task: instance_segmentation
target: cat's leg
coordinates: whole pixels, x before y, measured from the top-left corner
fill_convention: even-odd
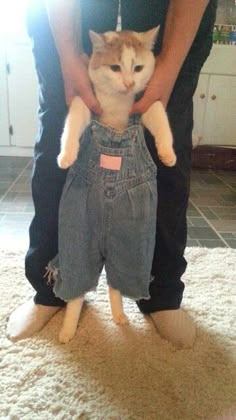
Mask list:
[[[84,299],[84,297],[79,297],[68,302],[66,307],[65,314],[62,327],[59,333],[59,341],[64,344],[69,342],[74,336],[76,332],[79,319]]]
[[[118,324],[123,325],[128,323],[128,319],[125,314],[123,308],[122,298],[121,294],[117,289],[113,289],[113,288],[109,286],[109,294],[111,309],[113,319],[116,324]]]
[[[67,169],[76,161],[79,150],[79,142],[80,138],[90,121],[90,111],[83,101],[80,97],[76,96],[72,101],[65,123],[64,130],[61,139],[61,150],[59,155],[57,159],[59,167],[63,169]]]
[[[174,166],[176,162],[176,156],[173,147],[173,139],[167,115],[164,108],[162,103],[156,100],[142,116],[142,121],[145,127],[150,131],[154,138],[157,151],[159,157],[162,162],[167,166]]]

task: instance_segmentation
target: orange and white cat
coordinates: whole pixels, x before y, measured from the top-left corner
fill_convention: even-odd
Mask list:
[[[154,70],[155,60],[152,50],[158,31],[157,27],[146,32],[140,33],[131,31],[111,32],[100,34],[90,31],[90,36],[93,46],[93,52],[89,62],[88,72],[97,98],[102,108],[103,112],[99,119],[101,123],[121,132],[127,128],[129,116],[137,94],[145,90]],[[79,150],[79,140],[91,119],[91,112],[80,97],[75,97],[72,102],[66,120],[63,134],[61,140],[61,149],[58,159],[58,165],[65,169],[71,166],[77,158]],[[156,101],[142,116],[141,122],[153,135],[158,155],[161,161],[168,166],[173,166],[176,162],[176,157],[173,147],[173,142],[168,120],[164,107],[160,101]],[[84,296],[68,301],[63,325],[59,334],[59,342],[66,343],[72,339],[76,331],[81,309],[83,304]],[[119,291],[109,288],[109,294],[113,319],[118,324],[126,323],[127,319],[123,311],[122,298]]]

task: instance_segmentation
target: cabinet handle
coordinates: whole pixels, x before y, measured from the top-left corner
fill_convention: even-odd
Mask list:
[[[216,99],[216,95],[212,95],[211,99],[214,100]]]
[[[203,93],[201,95],[200,93],[200,98],[203,99],[204,99],[206,95]]]

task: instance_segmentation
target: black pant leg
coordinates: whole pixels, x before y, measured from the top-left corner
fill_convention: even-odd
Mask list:
[[[45,277],[46,267],[49,261],[56,255],[58,247],[58,212],[60,197],[67,173],[58,167],[56,159],[60,149],[60,139],[67,110],[64,94],[64,89],[59,59],[58,55],[49,26],[46,11],[40,3],[33,2],[28,15],[28,28],[32,41],[35,66],[38,79],[39,92],[38,129],[34,154],[34,161],[32,177],[32,196],[35,210],[35,214],[29,229],[30,243],[25,260],[25,270],[26,276],[36,291],[35,303],[53,306],[63,306],[64,302],[55,297],[51,286],[47,285],[47,278]]]
[[[146,142],[152,156],[158,167],[157,181],[158,197],[156,241],[152,269],[152,273],[154,280],[150,286],[150,291],[151,299],[137,302],[141,312],[148,313],[159,310],[174,309],[178,309],[181,303],[184,289],[184,284],[181,279],[182,274],[184,273],[187,265],[184,254],[187,238],[187,224],[186,217],[190,188],[191,159],[192,141],[193,115],[193,95],[197,85],[198,75],[187,75],[178,79],[170,100],[167,111],[174,138],[175,147],[177,158],[177,163],[175,167],[166,167],[158,160],[152,136],[146,132]]]

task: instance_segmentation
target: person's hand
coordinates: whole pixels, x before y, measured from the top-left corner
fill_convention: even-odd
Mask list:
[[[69,54],[65,54],[61,60],[61,65],[64,82],[65,96],[67,105],[70,105],[72,100],[74,96],[79,95],[83,100],[89,109],[93,112],[99,115],[102,111],[101,107],[93,92],[89,78],[87,69],[88,63],[88,57],[84,55],[76,55],[74,52]]]
[[[162,59],[157,57],[155,69],[151,78],[145,90],[144,94],[141,99],[134,104],[132,108],[131,113],[137,113],[141,114],[145,113],[150,106],[159,99],[163,104],[165,108],[166,108],[173,88],[177,77],[177,75],[169,70],[166,65],[164,61],[160,60]]]

